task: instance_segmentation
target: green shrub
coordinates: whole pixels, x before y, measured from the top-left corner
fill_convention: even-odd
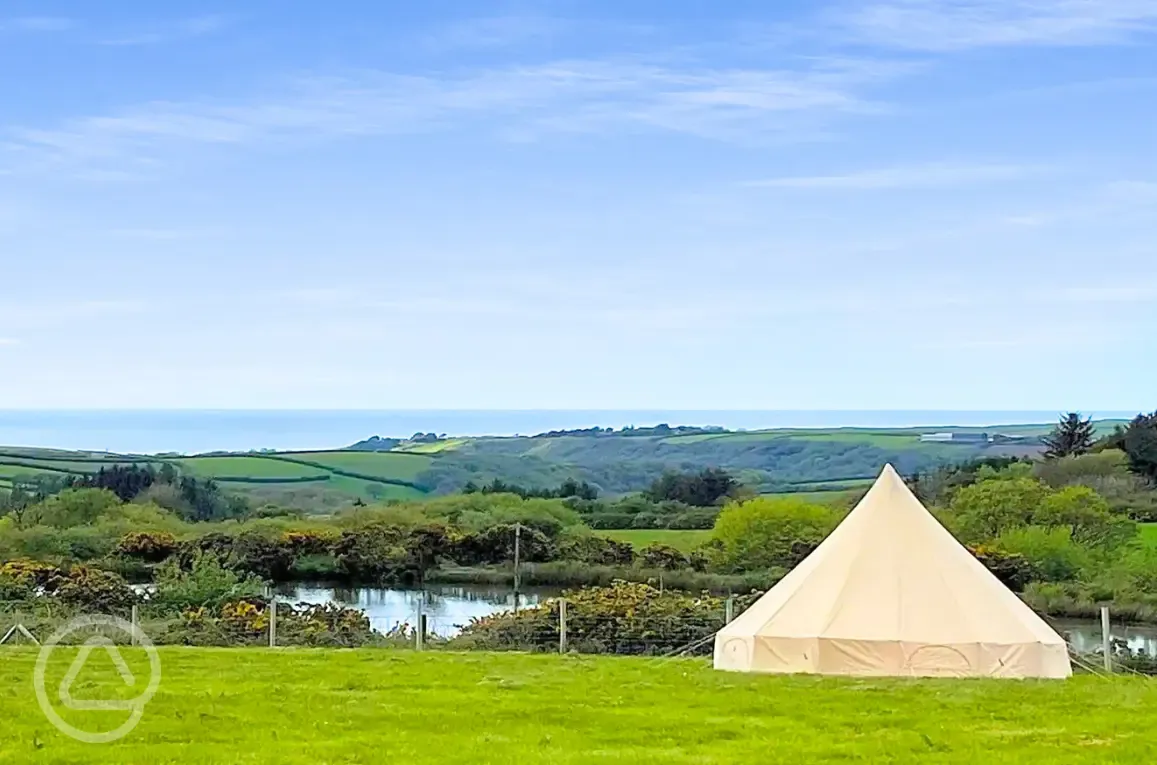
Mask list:
[[[1110,449],[1105,451],[1070,457],[1042,461],[1033,466],[1033,474],[1053,488],[1061,488],[1072,485],[1090,485],[1086,482],[1092,479],[1111,477],[1126,477],[1130,475],[1128,457],[1122,450]]]
[[[1048,487],[1040,481],[1030,478],[1012,478],[1010,479],[985,480],[962,488],[956,492],[950,507],[953,517],[952,525],[965,543],[978,543],[996,538],[1006,530],[1031,524],[1034,515],[1049,492]]]
[[[1082,544],[1109,549],[1115,548],[1134,539],[1137,533],[1136,525],[1127,518],[1113,513],[1107,501],[1087,486],[1068,486],[1043,498],[1032,518],[1033,525],[1052,527],[1066,527],[1072,530],[1072,537]]]
[[[502,524],[487,528],[477,533],[467,533],[455,540],[451,555],[460,565],[475,565],[498,564],[513,561],[516,533],[516,526]],[[524,527],[518,533],[520,561],[531,563],[551,561],[558,557],[558,548],[552,539],[539,529]]]
[[[113,573],[89,567],[81,566],[73,569],[67,574],[49,584],[51,595],[64,604],[89,612],[123,615],[129,607],[139,600],[136,593],[123,578]]]
[[[178,551],[177,539],[171,533],[165,532],[135,531],[123,536],[115,549],[115,554],[125,557],[153,563],[161,562]]]
[[[264,583],[258,578],[250,574],[241,574],[224,566],[217,556],[207,553],[198,553],[190,562],[188,568],[183,568],[175,557],[170,559],[157,568],[154,592],[150,599],[152,603],[178,610],[201,607],[218,607],[226,602],[246,598],[260,597],[264,591]]]
[[[588,533],[587,534],[570,536],[564,539],[559,545],[558,556],[561,560],[576,561],[594,565],[617,566],[629,566],[633,564],[635,557],[634,547],[629,543],[619,541]]]
[[[661,592],[653,586],[616,581],[609,587],[585,588],[566,592],[568,641],[574,651],[625,654],[660,654],[697,644],[696,653],[709,653],[711,647],[708,638],[724,625],[724,598],[667,590]],[[558,600],[551,600],[534,607],[473,620],[449,646],[493,650],[557,650],[559,637]],[[735,611],[740,614],[759,594],[755,593],[739,599]]]
[[[92,524],[123,504],[113,492],[103,489],[67,489],[28,509],[25,517],[31,522],[59,528],[65,528]]]
[[[416,582],[424,579],[426,572],[435,566],[439,560],[450,555],[456,549],[446,531],[440,527],[409,529],[383,524],[375,524],[344,530],[332,550],[339,570],[351,580],[362,582]]]
[[[990,546],[979,546],[974,548],[969,548],[973,555],[995,576],[1007,587],[1015,592],[1023,590],[1036,577],[1036,572],[1032,564],[1022,555],[995,548]]]
[[[1077,579],[1090,563],[1089,551],[1073,540],[1073,531],[1068,527],[1043,528],[1037,525],[1007,530],[995,540],[994,546],[1004,552],[1020,556],[1030,563],[1036,578],[1046,582],[1063,582]]]
[[[724,508],[716,522],[712,536],[715,566],[727,571],[753,571],[794,566],[834,529],[841,515],[831,508],[788,497],[784,498],[761,497],[744,502],[732,504]]]
[[[644,567],[668,570],[682,570],[690,567],[690,563],[687,557],[677,549],[667,545],[659,544],[652,544],[642,549],[639,554],[641,563]]]

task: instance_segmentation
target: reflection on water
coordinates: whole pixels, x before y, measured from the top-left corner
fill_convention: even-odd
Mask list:
[[[1077,652],[1100,652],[1102,644],[1102,633],[1099,620],[1058,619],[1051,620],[1054,627],[1069,643]],[[1110,638],[1124,641],[1133,652],[1142,651],[1150,655],[1157,655],[1157,626],[1135,626],[1115,625],[1110,623]]]
[[[401,624],[416,625],[419,608],[427,615],[428,630],[440,636],[452,636],[471,620],[515,608],[514,592],[509,588],[494,586],[445,586],[429,585],[425,589],[351,588],[320,585],[290,584],[278,588],[279,599],[292,603],[304,602],[314,604],[335,603],[360,610],[366,614],[375,630],[385,632]],[[519,593],[519,607],[533,606],[545,599],[557,595],[559,591],[549,588],[531,588]]]

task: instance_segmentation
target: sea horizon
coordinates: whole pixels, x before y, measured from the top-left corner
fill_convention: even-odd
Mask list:
[[[406,438],[420,432],[460,436],[510,436],[595,427],[646,427],[665,423],[671,426],[720,427],[735,431],[786,428],[902,428],[983,427],[1054,422],[1061,412],[1052,410],[916,410],[603,409],[530,409],[526,410],[446,409],[45,409],[0,410],[0,446],[46,448],[143,454],[166,453],[192,454],[217,451],[337,449],[371,437]],[[1137,413],[1120,410],[1089,410],[1084,414],[1098,420],[1131,418]]]

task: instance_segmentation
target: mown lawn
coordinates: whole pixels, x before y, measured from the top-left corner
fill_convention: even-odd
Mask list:
[[[654,543],[666,545],[687,553],[707,541],[711,535],[711,530],[626,529],[600,531],[599,534],[618,541],[630,543],[637,551]]]
[[[0,660],[0,762],[64,765],[277,763],[283,765],[398,762],[421,763],[802,763],[834,761],[952,763],[1090,763],[1151,761],[1157,715],[1157,684],[1142,679],[1081,677],[1068,681],[913,681],[751,676],[714,672],[705,661],[536,655],[359,650],[355,651],[162,648],[162,682],[135,731],[115,744],[80,744],[58,733],[40,712],[32,687],[35,649],[3,649]],[[111,698],[110,688],[125,687],[103,651],[95,651],[72,689],[77,699]],[[127,712],[63,712],[74,725],[115,727]],[[75,655],[62,649],[52,658],[46,684],[51,698]],[[142,686],[145,680],[143,656],[124,650]]]
[[[1153,546],[1157,546],[1157,523],[1144,523],[1139,525],[1139,531],[1142,541]]]

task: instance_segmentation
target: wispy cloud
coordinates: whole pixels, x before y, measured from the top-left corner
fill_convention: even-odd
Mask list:
[[[14,338],[6,337],[0,337],[0,347],[8,347],[18,345],[20,341]]]
[[[10,129],[0,141],[0,166],[42,161],[96,162],[118,160],[117,171],[125,171],[127,162],[149,163],[168,146],[191,143],[229,145],[324,139],[453,128],[459,121],[468,121],[471,129],[490,128],[500,135],[514,128],[532,136],[561,132],[665,131],[722,140],[750,140],[826,123],[842,116],[877,112],[885,107],[868,96],[872,88],[909,70],[906,65],[844,59],[811,61],[797,69],[726,69],[655,64],[632,61],[569,60],[534,66],[500,68],[434,76],[407,76],[375,71],[297,81],[283,93],[242,102],[151,102],[113,114],[76,119],[55,127]]]
[[[1157,29],[1157,4],[1151,0],[877,0],[845,8],[836,18],[836,23],[858,41],[876,45],[923,51],[947,51],[996,46],[1080,46],[1124,43]]]
[[[968,164],[934,163],[930,164],[884,168],[839,175],[804,176],[783,177],[752,181],[744,184],[751,187],[826,190],[872,190],[941,188],[963,186],[1018,179],[1039,171],[1040,167],[1012,164]]]
[[[22,17],[8,19],[0,18],[0,32],[7,31],[32,32],[55,32],[66,31],[73,28],[78,24],[72,19],[61,17]]]
[[[1157,284],[1133,284],[1127,285],[1089,286],[1056,289],[1041,296],[1057,302],[1111,304],[1134,303],[1147,303],[1157,301]]]
[[[99,44],[111,46],[141,46],[156,45],[208,35],[219,31],[228,25],[230,20],[226,16],[216,15],[209,15],[160,23],[149,27],[137,30],[123,36],[113,37],[101,40]]]
[[[426,41],[429,47],[437,49],[484,48],[497,48],[539,40],[547,40],[559,33],[564,27],[563,22],[554,18],[538,16],[503,16],[469,19],[447,25],[428,37]]]

